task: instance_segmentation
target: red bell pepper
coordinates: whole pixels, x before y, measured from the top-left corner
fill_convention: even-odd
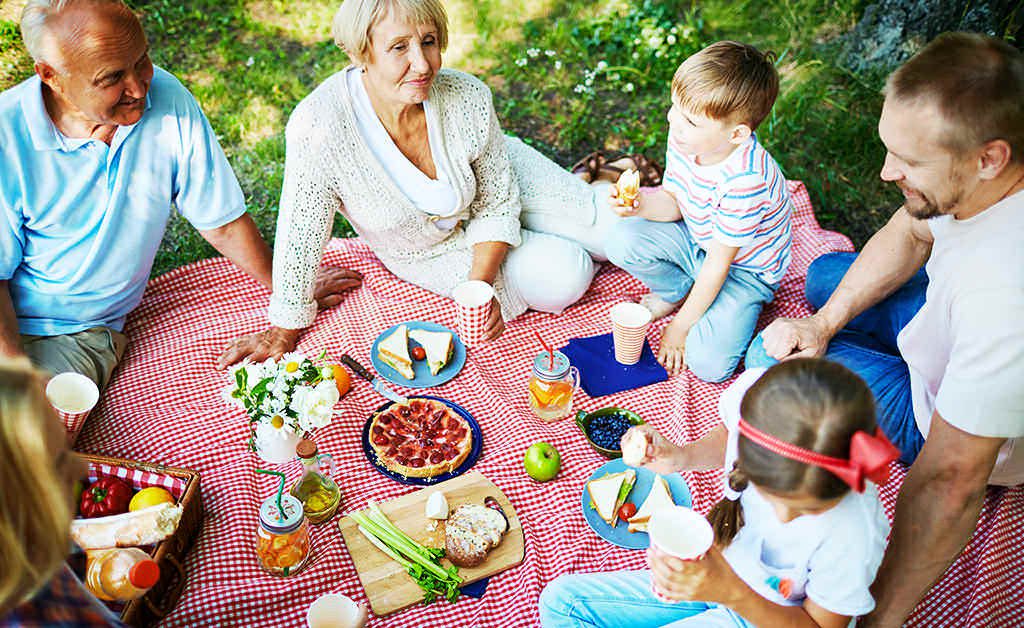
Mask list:
[[[100,517],[121,514],[127,512],[133,492],[130,486],[119,478],[109,476],[100,478],[89,486],[82,492],[79,509],[82,516],[87,518]]]

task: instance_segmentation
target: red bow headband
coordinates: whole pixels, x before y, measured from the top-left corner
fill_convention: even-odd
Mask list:
[[[884,484],[889,478],[889,463],[899,458],[900,452],[886,437],[879,428],[873,436],[863,431],[856,432],[851,439],[849,460],[827,456],[805,449],[779,439],[752,426],[741,418],[739,424],[740,433],[757,444],[777,454],[789,459],[823,468],[834,474],[859,493],[865,491],[864,478],[866,477],[877,484]]]

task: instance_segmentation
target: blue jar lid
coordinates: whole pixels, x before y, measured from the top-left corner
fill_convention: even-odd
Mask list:
[[[559,351],[554,351],[553,358],[546,351],[539,354],[533,361],[533,370],[534,374],[543,379],[550,380],[557,380],[561,379],[569,372],[571,364],[567,356]]]
[[[283,494],[282,499],[282,507],[285,515],[283,519],[277,505],[277,496],[273,495],[267,498],[262,504],[259,511],[260,525],[269,532],[273,534],[288,534],[300,527],[304,517],[302,502],[290,494]]]

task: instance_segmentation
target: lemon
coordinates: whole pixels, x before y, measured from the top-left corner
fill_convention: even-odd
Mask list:
[[[142,489],[135,494],[132,498],[129,505],[129,511],[136,511],[163,503],[175,503],[174,497],[166,489],[159,487],[148,487]]]

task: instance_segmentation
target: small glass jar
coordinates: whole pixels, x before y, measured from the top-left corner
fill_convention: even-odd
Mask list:
[[[273,495],[263,502],[259,511],[259,522],[256,551],[261,567],[270,574],[280,576],[289,576],[300,570],[308,559],[310,548],[309,525],[304,515],[302,502],[290,495],[284,494],[280,500],[284,513],[283,519],[277,504],[277,496]]]
[[[542,420],[550,422],[565,418],[571,413],[573,396],[579,385],[579,371],[571,365],[568,357],[558,351],[554,351],[553,355],[543,351],[533,360],[532,373],[528,383],[528,395],[530,407],[536,416]]]
[[[336,512],[340,503],[341,490],[331,476],[337,473],[331,454],[319,454],[317,446],[312,440],[302,439],[296,447],[296,453],[304,467],[303,476],[291,487],[290,494],[300,500],[303,504],[305,515],[311,524],[316,525],[329,520]],[[324,473],[321,463],[325,461],[329,473]]]

